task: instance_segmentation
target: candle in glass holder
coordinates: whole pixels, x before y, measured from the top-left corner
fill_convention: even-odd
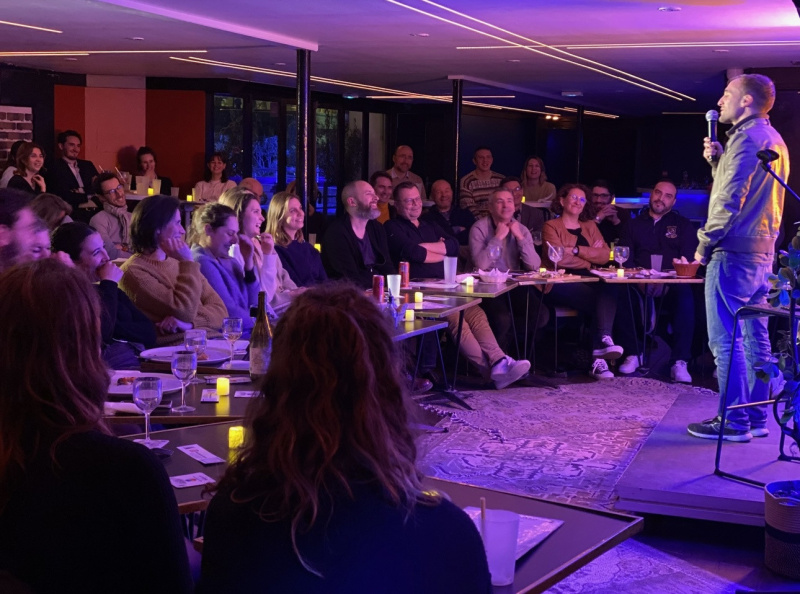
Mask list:
[[[229,448],[234,449],[239,447],[243,444],[244,438],[244,428],[241,426],[233,426],[229,428],[228,442]]]
[[[415,292],[414,295],[414,302],[417,303],[422,303],[423,301],[423,293],[421,292]]]
[[[616,272],[617,278],[624,278],[624,269],[622,268],[618,268]]]
[[[154,189],[152,188],[148,188],[147,191],[147,195],[149,196],[153,196],[154,194]]]
[[[315,242],[314,247],[318,252],[321,252],[321,244],[317,243],[316,244]]]
[[[193,200],[193,195],[189,194],[191,195],[187,195],[186,200],[188,202],[192,202]]]
[[[216,391],[218,396],[228,396],[230,392],[230,383],[229,378],[225,377],[219,377],[216,381]]]
[[[414,310],[412,309],[406,309],[404,313],[404,321],[409,322],[413,322],[414,320]]]
[[[539,273],[541,274],[545,274],[547,271],[548,270],[544,267],[540,267],[539,269]]]
[[[474,277],[470,276],[468,276],[465,280],[465,285],[468,287],[472,287],[474,284]]]

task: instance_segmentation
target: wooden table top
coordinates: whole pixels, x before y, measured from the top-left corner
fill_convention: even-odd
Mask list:
[[[513,280],[509,280],[503,283],[486,283],[478,281],[474,283],[471,287],[461,283],[454,287],[432,287],[401,289],[401,293],[412,293],[418,291],[424,294],[459,297],[495,298],[512,290],[519,285]],[[422,282],[435,282],[436,278],[432,280]]]
[[[561,284],[580,283],[592,283],[600,281],[598,277],[594,277],[569,274],[543,277],[534,275],[530,277],[519,277],[515,279],[519,286],[535,286]]]
[[[422,318],[427,318],[440,319],[481,304],[482,299],[475,297],[456,297],[423,293],[423,303],[410,302],[407,304],[409,308],[413,308],[417,317]]]

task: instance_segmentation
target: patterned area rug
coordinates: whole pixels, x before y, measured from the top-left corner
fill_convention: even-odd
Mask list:
[[[643,378],[616,378],[608,381],[566,385],[554,389],[521,387],[497,391],[464,392],[467,401],[475,410],[469,411],[442,405],[428,405],[441,414],[449,415],[438,424],[449,428],[448,433],[424,435],[419,441],[421,465],[425,473],[440,478],[590,507],[613,509],[615,485],[646,439],[680,394],[697,394],[700,389]],[[661,551],[630,539],[589,564],[548,591],[556,594],[613,592],[619,593],[734,593],[736,585]]]

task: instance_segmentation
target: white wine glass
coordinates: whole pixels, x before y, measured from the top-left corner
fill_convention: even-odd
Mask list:
[[[179,350],[173,353],[171,364],[172,373],[181,383],[181,405],[177,407],[173,407],[170,411],[180,413],[191,412],[197,409],[185,404],[186,387],[190,380],[195,377],[197,368],[197,353],[190,351]]]
[[[491,264],[491,269],[498,268],[498,261],[502,253],[501,246],[497,245],[490,245],[488,250],[488,254],[492,261]]]
[[[157,442],[150,439],[150,414],[160,403],[162,399],[162,383],[161,379],[156,377],[140,376],[135,378],[132,387],[132,399],[134,403],[145,414],[145,439],[136,439],[135,442],[142,444],[151,449]]]
[[[242,318],[224,318],[222,332],[224,338],[229,342],[230,348],[230,359],[223,367],[231,369],[234,356],[234,346],[236,341],[242,336],[243,330],[243,322]]]
[[[620,264],[620,268],[629,258],[630,252],[629,247],[625,246],[615,246],[614,251],[614,259]]]
[[[195,352],[198,357],[198,364],[202,357],[205,352],[207,347],[207,332],[203,329],[190,329],[185,332],[184,337],[184,344],[185,350]],[[195,378],[189,383],[203,383],[202,379]]]
[[[550,260],[554,263],[554,272],[557,273],[558,271],[557,265],[559,261],[563,259],[564,253],[564,247],[559,245],[555,246],[548,244],[548,256]]]

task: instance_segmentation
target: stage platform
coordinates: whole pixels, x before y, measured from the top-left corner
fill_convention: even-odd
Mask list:
[[[681,394],[655,429],[616,485],[619,498],[614,507],[619,510],[759,526],[764,524],[764,500],[763,489],[714,475],[714,460],[717,441],[699,439],[689,435],[686,428],[689,423],[702,421],[713,416],[716,409],[716,395],[699,392],[695,395]],[[800,463],[777,460],[780,431],[770,412],[769,426],[771,434],[765,438],[755,438],[749,443],[725,442],[722,449],[721,470],[763,482],[800,479]],[[791,451],[787,440],[786,452],[798,456],[796,445]]]

